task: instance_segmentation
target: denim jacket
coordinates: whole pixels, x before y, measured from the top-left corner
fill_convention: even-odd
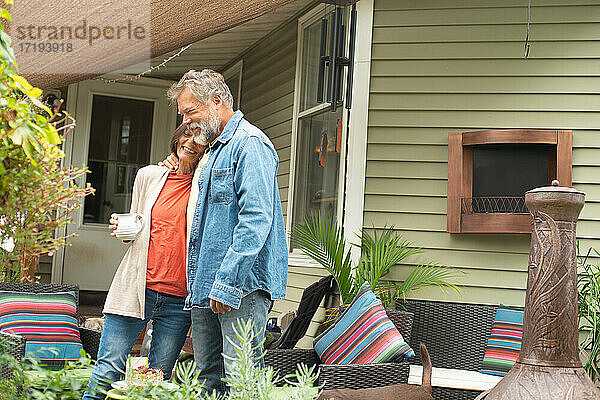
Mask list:
[[[235,308],[239,308],[242,297],[260,288],[269,293],[272,300],[284,298],[287,280],[288,254],[282,210],[276,175],[279,161],[277,154],[270,140],[262,131],[245,120],[241,111],[237,111],[227,124],[221,134],[211,147],[209,158],[200,173],[198,198],[191,228],[188,250],[187,284],[189,293],[185,304],[186,310],[195,307],[210,308],[209,299],[214,299]]]

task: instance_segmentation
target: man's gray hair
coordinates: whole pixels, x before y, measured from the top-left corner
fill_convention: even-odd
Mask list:
[[[171,100],[175,101],[185,87],[189,88],[194,97],[203,103],[207,105],[212,98],[218,96],[226,107],[233,108],[233,99],[231,92],[222,75],[214,70],[208,69],[204,69],[200,71],[191,70],[184,74],[180,81],[172,85],[167,91],[167,95]]]

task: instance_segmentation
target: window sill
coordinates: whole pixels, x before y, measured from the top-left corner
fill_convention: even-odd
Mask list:
[[[325,270],[322,265],[321,265],[300,251],[298,250],[294,250],[288,254],[288,265],[295,267],[302,267],[317,268],[322,269],[324,272]]]
[[[475,213],[473,214],[461,214],[461,226],[460,233],[518,233],[527,234],[531,233],[531,214],[495,213]]]

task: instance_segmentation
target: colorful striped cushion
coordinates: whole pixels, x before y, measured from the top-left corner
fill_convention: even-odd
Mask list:
[[[41,293],[32,293],[0,291],[0,332],[5,332],[23,336],[27,338],[25,350],[26,356],[44,361],[77,360],[80,356],[80,352],[83,348],[81,343],[76,314],[76,298],[74,292]]]
[[[498,308],[493,322],[491,335],[488,339],[485,353],[480,372],[498,376],[505,376],[517,360],[521,348],[523,327],[523,311],[514,309],[502,308]]]
[[[379,299],[373,294],[368,283],[364,283],[353,302],[347,307],[337,321],[320,335],[314,339],[314,348],[323,364],[358,364],[391,362],[406,358],[414,357],[414,352],[406,342],[388,317]]]

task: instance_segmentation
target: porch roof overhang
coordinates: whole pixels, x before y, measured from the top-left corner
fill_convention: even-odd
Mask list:
[[[149,49],[132,40],[125,44],[108,40],[100,41],[93,46],[83,46],[74,50],[64,57],[50,59],[42,57],[20,57],[17,51],[16,59],[22,73],[33,85],[43,88],[55,88],[95,77],[107,72],[118,70],[170,52],[188,44],[193,43],[253,19],[296,0],[148,0],[150,5],[150,38]],[[140,5],[138,0],[122,1],[112,12],[110,17],[114,20],[135,18],[135,11]],[[34,13],[44,13],[43,17],[37,20],[52,21],[64,21],[64,11],[59,7],[48,7],[30,11]],[[77,10],[77,20],[83,20],[98,14],[98,9],[85,9]],[[102,72],[98,72],[97,63],[102,63]],[[58,73],[48,73],[43,71],[65,71]]]

